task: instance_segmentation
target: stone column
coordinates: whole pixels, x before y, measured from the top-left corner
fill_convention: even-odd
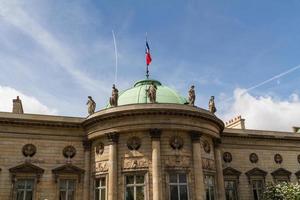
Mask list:
[[[89,199],[90,183],[90,157],[91,143],[86,137],[83,141],[84,153],[84,170],[85,170],[83,186],[83,200]]]
[[[201,133],[197,132],[192,132],[190,133],[192,142],[193,160],[193,167],[195,180],[194,185],[194,191],[195,189],[194,198],[196,200],[204,200],[205,198],[205,194],[204,179],[202,165],[201,149],[201,145],[200,141]]]
[[[117,188],[118,184],[118,170],[117,172],[118,168],[117,163],[118,163],[117,156],[117,146],[119,135],[118,133],[110,133],[106,134],[109,141],[109,161],[108,180],[108,200],[117,200],[117,196],[118,190]]]
[[[214,149],[215,161],[217,176],[217,196],[219,200],[224,199],[225,199],[225,192],[224,179],[223,174],[222,159],[220,147],[221,141],[220,139],[215,139],[214,142]]]
[[[161,181],[162,183],[161,174],[161,167],[160,148],[160,142],[161,130],[157,129],[151,129],[150,132],[150,136],[152,140],[152,186],[153,200],[162,200],[162,190],[161,188],[162,186]]]

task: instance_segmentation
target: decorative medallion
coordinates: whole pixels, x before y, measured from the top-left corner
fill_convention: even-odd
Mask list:
[[[297,157],[298,163],[300,163],[300,153]]]
[[[101,142],[99,143],[95,146],[95,153],[98,155],[102,155],[104,151],[104,144]]]
[[[206,140],[204,140],[202,146],[203,144],[203,148],[206,153],[210,153],[211,149],[209,142]]]
[[[223,154],[223,158],[224,162],[229,163],[232,161],[232,157],[231,153],[227,152],[224,152]]]
[[[283,160],[281,155],[279,154],[275,154],[274,159],[275,163],[280,164],[281,164]]]
[[[184,143],[182,138],[179,136],[174,136],[172,137],[171,137],[170,141],[170,145],[173,149],[177,149],[178,150],[182,148]]]
[[[76,151],[75,147],[74,147],[70,145],[68,146],[66,146],[63,150],[63,154],[65,158],[72,158],[76,155]]]
[[[22,151],[23,155],[26,157],[33,157],[36,153],[36,146],[32,144],[27,144],[23,146]]]
[[[251,153],[249,157],[250,162],[253,163],[257,163],[258,161],[258,155],[255,153]]]
[[[127,142],[127,145],[128,149],[133,150],[138,150],[140,148],[141,144],[141,139],[139,137],[133,136],[134,137],[130,137]]]

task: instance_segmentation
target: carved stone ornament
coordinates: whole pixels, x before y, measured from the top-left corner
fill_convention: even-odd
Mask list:
[[[224,162],[229,163],[232,161],[232,157],[231,153],[227,152],[224,152],[223,154],[223,158]]]
[[[190,168],[191,164],[191,158],[188,156],[168,156],[165,160],[165,167],[169,169],[186,169]]]
[[[23,155],[26,157],[33,157],[36,153],[36,146],[32,144],[27,144],[23,146],[22,151]]]
[[[174,136],[170,138],[170,146],[174,149],[178,150],[182,148],[184,143],[183,139],[179,136]]]
[[[203,158],[202,159],[202,168],[208,170],[215,170],[216,169],[215,166],[215,161],[211,159]]]
[[[76,155],[76,151],[75,147],[74,147],[70,145],[68,146],[66,146],[63,150],[63,155],[64,157],[69,159],[74,157]]]
[[[149,167],[149,163],[148,159],[147,159],[143,157],[133,157],[129,158],[124,158],[123,161],[123,170],[136,170],[141,169],[139,170],[146,169]]]
[[[104,151],[104,144],[101,142],[99,143],[95,146],[95,151],[96,155],[102,155]]]
[[[275,163],[277,164],[281,164],[283,160],[281,155],[279,154],[275,154],[274,159]]]
[[[210,153],[211,151],[211,147],[208,141],[206,140],[204,140],[202,144],[203,146],[203,148],[206,153]]]
[[[300,163],[300,153],[297,157],[298,163]]]
[[[102,161],[96,162],[95,166],[96,170],[96,173],[104,173],[108,172],[108,167],[109,169],[108,165],[108,161],[106,160],[104,161]]]
[[[141,139],[139,137],[133,136],[134,137],[130,137],[127,142],[127,146],[129,150],[138,150],[140,148],[141,144]]]
[[[250,162],[253,163],[257,163],[258,161],[258,155],[255,153],[251,153],[249,157]]]

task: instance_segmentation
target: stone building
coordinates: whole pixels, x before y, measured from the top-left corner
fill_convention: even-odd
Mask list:
[[[240,117],[234,119],[225,124],[212,112],[189,104],[187,100],[175,91],[154,80],[145,80],[137,82],[131,89],[120,92],[116,106],[109,106],[92,114],[85,118],[28,114],[24,114],[21,100],[18,98],[13,101],[13,113],[0,112],[0,200],[136,200],[245,200],[260,199],[260,195],[265,183],[270,182],[290,181],[297,182],[300,177],[299,165],[300,159],[299,153],[300,143],[299,128],[294,127],[294,132],[283,132],[252,130],[245,129],[245,121]],[[155,87],[156,97],[149,102],[148,90],[151,85]]]

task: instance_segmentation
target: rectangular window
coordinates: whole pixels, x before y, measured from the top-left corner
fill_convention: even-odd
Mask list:
[[[225,184],[225,188],[226,200],[235,200],[239,199],[237,197],[237,181],[233,180],[225,180],[224,183]]]
[[[125,178],[126,189],[125,194],[125,200],[145,200],[145,175],[141,175],[143,174],[139,175],[126,175]]]
[[[188,190],[187,177],[185,173],[173,173],[169,174],[169,188],[170,200],[188,200]]]
[[[106,179],[105,177],[101,177],[95,180],[95,200],[106,200]]]
[[[59,190],[60,192],[59,197],[60,195],[60,200],[74,200],[75,198],[75,180],[71,179],[60,179]]]
[[[206,200],[214,200],[215,194],[215,183],[214,176],[209,175],[205,175],[204,181],[205,185],[206,196]]]
[[[256,200],[261,200],[262,198],[263,189],[264,185],[263,184],[263,180],[252,180],[252,185],[253,195],[253,199]]]
[[[32,179],[19,179],[21,180],[17,180],[16,184],[16,188],[17,194],[16,200],[32,200],[33,198],[34,184],[34,180]]]

